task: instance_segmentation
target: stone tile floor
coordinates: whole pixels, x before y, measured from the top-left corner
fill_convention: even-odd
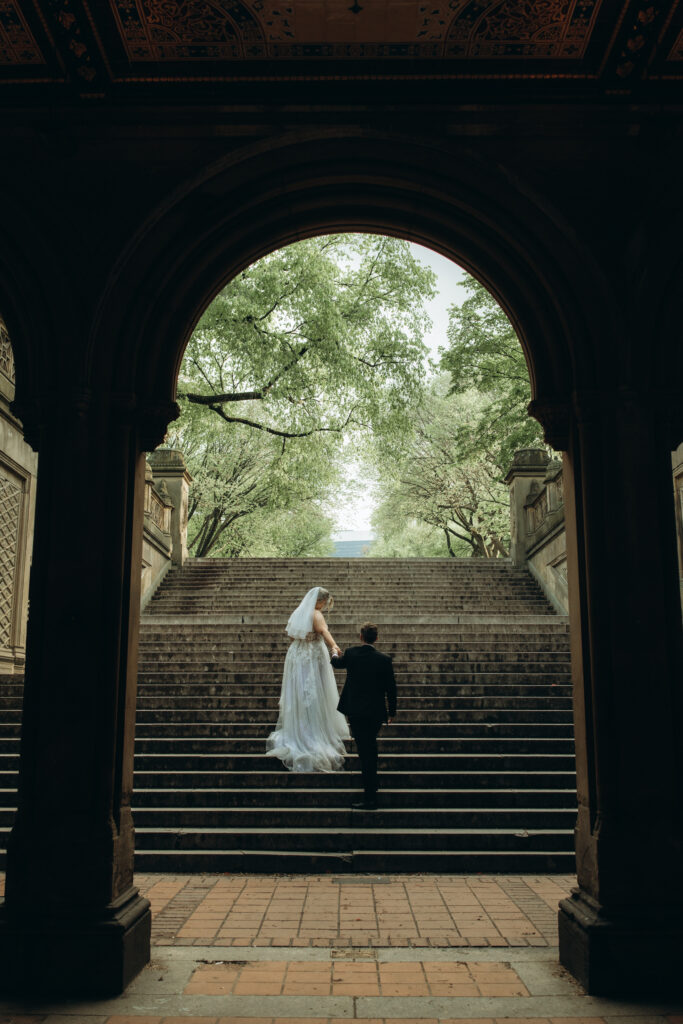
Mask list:
[[[151,963],[117,1000],[0,999],[0,1024],[339,1024],[352,1020],[374,1024],[683,1024],[683,998],[635,1003],[589,997],[557,963],[556,907],[575,881],[570,876],[343,876],[141,875],[135,880],[151,901],[153,912],[153,954]]]
[[[559,900],[568,894],[576,879],[570,876],[454,876],[436,875],[354,876],[247,876],[239,875],[169,876],[141,875],[136,878],[142,893],[150,899],[154,915],[153,943],[159,945],[307,947],[312,946],[471,947],[548,946],[557,944],[557,908]]]

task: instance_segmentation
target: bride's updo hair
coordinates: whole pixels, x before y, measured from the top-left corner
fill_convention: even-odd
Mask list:
[[[334,599],[326,588],[320,587],[318,591],[318,595],[316,603],[323,601],[325,602],[324,607],[325,610],[330,611],[334,605]]]

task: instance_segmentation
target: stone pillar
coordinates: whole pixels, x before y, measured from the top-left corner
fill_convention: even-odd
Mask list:
[[[671,450],[680,439],[681,419],[675,396],[643,396],[627,390],[575,396],[558,446],[566,449],[564,471],[579,811],[576,832],[578,889],[559,906],[560,960],[592,994],[661,996],[680,990],[680,965],[683,960],[683,663],[673,503],[671,497]],[[558,435],[556,415],[549,431]]]
[[[150,958],[150,910],[133,883],[134,834],[131,813],[141,551],[145,462],[140,450],[159,441],[157,429],[150,438],[148,416],[131,402],[83,393],[60,396],[16,411],[24,423],[26,439],[40,453],[22,729],[18,811],[8,844],[5,904],[0,904],[0,962],[3,966],[2,991],[105,995],[118,994]]]
[[[679,582],[681,601],[681,607],[683,612],[683,442],[676,449],[672,454],[672,465],[675,509],[676,513],[676,523],[678,550]]]
[[[188,471],[181,451],[168,449],[158,449],[150,454],[149,461],[152,467],[155,484],[165,484],[174,507],[171,518],[172,560],[174,565],[182,566],[188,557],[187,538],[189,489],[192,479]]]
[[[518,450],[514,456],[512,465],[505,479],[510,491],[510,514],[511,536],[510,558],[514,565],[524,565],[526,560],[526,537],[527,531],[525,505],[532,483],[543,483],[550,457],[543,449],[532,448]]]

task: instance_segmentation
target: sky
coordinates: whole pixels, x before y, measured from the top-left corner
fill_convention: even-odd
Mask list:
[[[467,273],[450,260],[425,247],[410,243],[411,248],[416,258],[431,267],[437,276],[437,295],[426,306],[433,325],[431,332],[423,338],[433,358],[438,358],[438,348],[445,343],[448,320],[447,309],[454,302],[461,303],[466,297],[466,293],[462,285]],[[337,516],[337,528],[333,535],[334,540],[348,540],[367,539],[373,536],[370,520],[374,507],[373,494],[364,489],[355,500],[346,504]]]

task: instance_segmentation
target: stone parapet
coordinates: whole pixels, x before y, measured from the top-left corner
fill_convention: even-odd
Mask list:
[[[513,561],[519,565],[525,564],[559,614],[568,614],[566,545],[562,461],[553,459],[542,449],[525,449],[516,453],[506,480],[510,488],[511,550]]]
[[[148,455],[148,462],[151,467],[155,486],[167,493],[173,506],[173,512],[171,519],[172,563],[177,566],[182,566],[188,557],[187,538],[189,489],[192,481],[182,451],[167,449],[157,449]]]
[[[156,486],[151,466],[146,461],[142,557],[141,602],[141,611],[145,607],[172,564],[172,541],[171,532],[174,507],[166,486]]]

